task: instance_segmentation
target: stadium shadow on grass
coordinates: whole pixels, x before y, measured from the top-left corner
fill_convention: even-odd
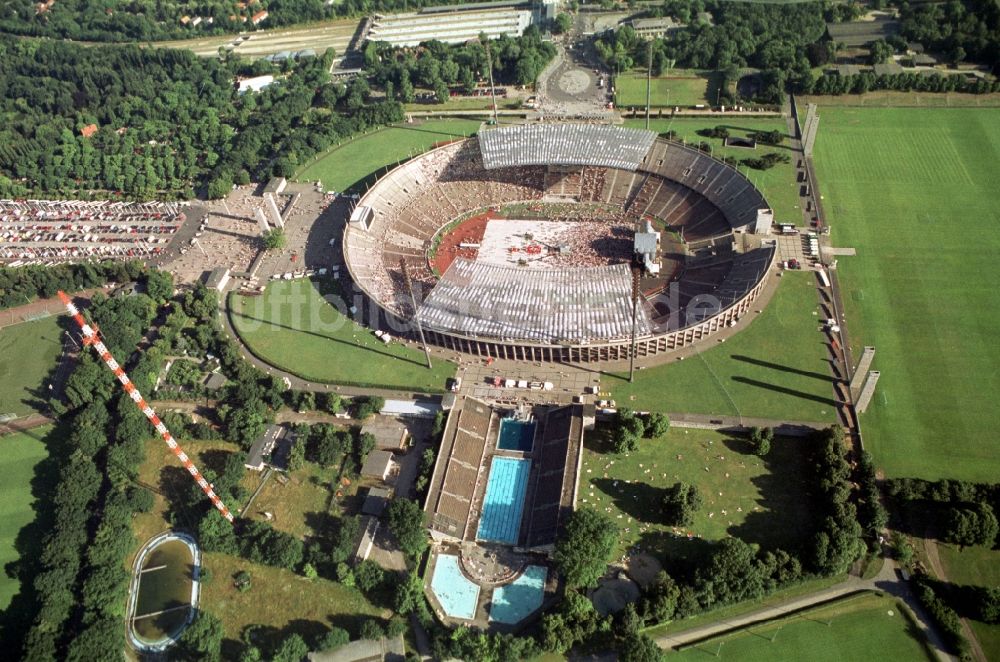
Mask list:
[[[734,354],[730,356],[735,360],[748,363],[762,367],[818,379],[823,381],[832,382],[832,378],[829,374],[825,374],[808,371],[747,356]]]
[[[230,309],[230,315],[246,320],[260,323],[264,325],[270,325],[298,333],[302,333],[312,335],[336,343],[345,345],[354,349],[358,349],[370,352],[391,358],[399,361],[411,363],[415,365],[423,367],[424,363],[405,357],[391,354],[377,349],[373,347],[367,347],[347,342],[337,338],[314,332],[303,329],[299,329],[272,321],[268,321],[261,318],[250,316],[243,313],[236,312]]]
[[[739,376],[733,376],[732,380],[737,382],[770,390],[786,395],[792,396],[828,405],[832,407],[836,407],[840,404],[831,398],[825,398],[811,394],[770,383]]]

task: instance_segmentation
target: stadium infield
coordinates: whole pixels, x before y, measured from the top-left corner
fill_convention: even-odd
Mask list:
[[[748,327],[716,347],[711,340],[706,350],[685,359],[637,371],[634,383],[627,382],[627,375],[606,376],[602,381],[602,388],[609,390],[619,406],[642,410],[755,417],[789,421],[834,422],[836,414],[832,383],[823,336],[820,332],[815,275],[811,272],[784,272],[775,295],[764,309]]]
[[[426,392],[442,392],[447,378],[454,374],[455,364],[438,359],[428,371],[422,352],[394,341],[387,345],[382,343],[370,328],[359,325],[344,316],[323,296],[340,297],[338,281],[327,279],[314,282],[302,279],[290,281],[277,281],[269,284],[264,294],[256,298],[230,294],[230,309],[233,326],[254,355],[268,363],[310,381],[393,388],[403,388]]]
[[[754,662],[758,660],[808,660],[812,662],[874,659],[931,661],[935,659],[920,632],[898,601],[871,592],[847,598],[784,618],[744,629],[732,634],[708,640],[688,647],[670,658],[680,660],[701,660],[707,657]]]
[[[386,127],[358,137],[332,149],[312,160],[297,173],[295,179],[300,182],[320,180],[327,190],[340,192],[355,189],[377,172],[386,167],[428,150],[436,144],[475,135],[482,123],[478,120],[454,119],[436,119],[415,122],[411,124]]]
[[[857,248],[858,256],[840,258],[838,269],[849,332],[856,357],[864,344],[877,347],[873,368],[882,372],[873,404],[861,419],[865,445],[888,475],[992,481],[1000,474],[999,442],[993,433],[1000,424],[996,395],[1000,390],[1000,347],[995,338],[1000,319],[1000,291],[993,282],[1000,239],[991,229],[1000,219],[995,197],[1000,184],[1000,109],[871,109],[823,107],[815,154],[816,170],[835,246]]]

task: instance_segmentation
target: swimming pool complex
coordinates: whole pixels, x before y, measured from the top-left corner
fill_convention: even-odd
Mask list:
[[[494,456],[487,484],[477,536],[481,540],[515,544],[518,540],[521,520],[526,493],[527,482],[531,466],[531,460]]]
[[[478,585],[472,582],[464,576],[460,568],[458,556],[441,554],[437,558],[431,583],[431,588],[447,615],[455,618],[474,619],[480,590]]]
[[[501,419],[497,446],[499,449],[526,452],[531,451],[536,425],[534,421],[519,421],[511,418]]]
[[[541,606],[544,595],[544,585],[548,570],[543,566],[530,565],[514,582],[494,589],[490,611],[490,620],[511,624],[518,623]]]

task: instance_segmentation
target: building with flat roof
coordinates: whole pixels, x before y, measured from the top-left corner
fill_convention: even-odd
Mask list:
[[[373,487],[368,490],[361,510],[362,514],[374,517],[381,517],[385,512],[393,492],[387,488]]]
[[[249,469],[256,471],[261,471],[267,466],[283,471],[287,470],[288,457],[294,440],[294,435],[285,427],[275,424],[271,424],[266,428],[264,433],[254,442],[249,451],[245,466]]]
[[[392,453],[382,450],[373,450],[369,454],[364,463],[361,470],[361,476],[377,478],[384,481],[388,478],[395,466]]]
[[[378,416],[363,424],[361,430],[362,434],[371,434],[375,440],[375,447],[380,450],[386,450],[392,452],[402,451],[406,448],[410,435],[405,425],[392,418]]]
[[[224,290],[230,279],[230,268],[218,267],[210,272],[206,280],[206,287],[221,292]]]
[[[629,22],[638,37],[649,39],[667,37],[667,36],[686,27],[670,17],[661,17],[659,18],[652,18],[634,19]]]

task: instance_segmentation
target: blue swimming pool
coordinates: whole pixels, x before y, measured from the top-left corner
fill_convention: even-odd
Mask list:
[[[437,558],[431,583],[431,588],[447,615],[456,618],[473,619],[475,615],[480,587],[464,576],[459,565],[458,556],[441,554]]]
[[[531,464],[531,460],[494,456],[486,489],[477,537],[482,540],[513,544],[517,543]]]
[[[500,587],[494,590],[490,612],[490,620],[511,624],[518,623],[541,606],[544,595],[544,586],[548,570],[543,566],[532,565],[527,567],[524,573],[511,583]]]
[[[536,426],[535,422],[526,422],[508,418],[501,420],[498,439],[498,449],[528,452],[531,450]]]

